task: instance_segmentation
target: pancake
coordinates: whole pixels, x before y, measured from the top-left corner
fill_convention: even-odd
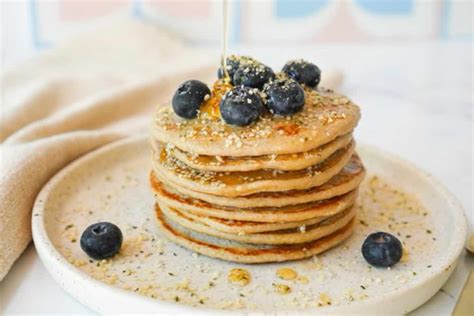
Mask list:
[[[325,251],[341,243],[351,235],[354,224],[354,219],[345,226],[331,234],[324,237],[307,243],[291,245],[255,245],[225,240],[217,238],[191,231],[181,226],[166,219],[157,205],[156,210],[157,223],[160,229],[171,241],[193,251],[200,253],[207,256],[224,260],[241,263],[254,263],[277,262],[307,258]]]
[[[328,199],[345,194],[357,188],[364,178],[365,174],[365,169],[358,155],[355,153],[350,160],[339,173],[323,185],[306,190],[296,190],[284,192],[268,192],[258,193],[241,197],[227,197],[197,192],[183,187],[176,184],[171,181],[165,181],[167,189],[170,188],[182,195],[200,200],[215,205],[225,206],[244,209],[273,206],[274,207],[281,207],[291,205],[302,204],[320,200]],[[152,187],[156,188],[157,181],[153,172],[151,173],[150,179]],[[234,218],[244,220],[244,218]]]
[[[306,152],[290,154],[275,155],[253,156],[236,157],[222,156],[196,155],[185,152],[176,147],[171,148],[173,156],[190,167],[196,169],[208,171],[228,172],[243,171],[250,171],[264,169],[270,169],[286,171],[299,170],[304,169],[317,164],[323,161],[339,149],[348,145],[352,139],[352,134],[347,134],[338,137],[332,141],[319,147]]]
[[[237,127],[227,124],[223,121],[210,115],[204,111],[200,112],[198,118],[190,120],[185,120],[174,114],[170,105],[158,110],[155,117],[152,128],[152,138],[160,142],[173,145],[186,152],[190,152],[199,155],[222,156],[231,156],[238,157],[288,154],[306,152],[326,144],[340,136],[351,132],[356,126],[360,118],[360,109],[347,98],[331,91],[320,88],[316,91],[305,87],[305,104],[302,111],[291,116],[277,116],[266,113],[254,124],[244,127]]]
[[[234,172],[230,173],[220,172],[203,171],[190,168],[186,165],[166,153],[166,150],[162,149],[158,157],[156,155],[153,163],[153,169],[156,175],[161,181],[166,182],[170,181],[180,186],[194,191],[211,194],[229,197],[243,196],[255,193],[268,192],[298,190],[303,190],[321,185],[325,183],[341,171],[349,161],[355,149],[355,142],[351,140],[351,143],[345,147],[338,150],[328,158],[319,164],[302,170],[292,171],[262,170],[243,172]]]
[[[156,196],[157,201],[182,212],[194,214],[199,216],[214,217],[223,219],[270,223],[303,221],[317,217],[325,217],[333,215],[345,209],[354,204],[357,196],[357,189],[345,194],[328,199],[281,207],[267,206],[269,207],[247,208],[247,209],[214,205],[195,198],[183,196],[164,185],[151,176],[150,181]]]
[[[347,209],[318,223],[313,224],[296,228],[281,230],[277,231],[248,234],[236,234],[223,232],[205,224],[196,221],[192,218],[174,209],[169,208],[163,204],[158,205],[162,212],[166,215],[167,219],[177,223],[181,226],[194,231],[215,237],[235,241],[253,244],[300,244],[321,238],[334,232],[340,229],[350,222],[355,215],[355,211],[353,207]]]
[[[321,216],[299,221],[262,222],[248,221],[244,221],[197,215],[189,212],[185,212],[178,210],[158,201],[158,204],[162,206],[163,212],[168,214],[171,212],[175,213],[174,216],[180,216],[181,213],[195,222],[212,227],[212,228],[225,233],[236,234],[249,234],[282,230],[312,225],[320,222],[329,217],[326,216]]]

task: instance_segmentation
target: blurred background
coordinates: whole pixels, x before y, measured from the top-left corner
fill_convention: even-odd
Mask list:
[[[404,43],[409,44],[422,41],[473,41],[473,2],[469,0],[256,0],[234,0],[230,2],[229,19],[229,38],[231,47],[272,45],[289,46],[344,42],[363,43]],[[60,41],[78,33],[94,29],[107,21],[128,18],[149,22],[167,29],[186,41],[199,46],[216,46],[220,45],[222,18],[222,3],[217,0],[43,0],[2,0],[2,56],[4,65],[11,65],[31,56],[39,51],[53,47]]]

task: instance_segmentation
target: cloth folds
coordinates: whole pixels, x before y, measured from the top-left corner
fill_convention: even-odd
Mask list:
[[[5,73],[1,78],[0,159],[0,281],[4,278],[14,262],[21,254],[31,240],[31,211],[36,197],[46,182],[70,162],[88,152],[105,144],[133,134],[146,132],[151,122],[151,114],[156,106],[168,102],[179,84],[187,79],[197,79],[210,83],[214,81],[218,60],[217,56],[210,56],[206,50],[189,47],[176,38],[152,25],[134,21],[120,21],[96,30],[92,33],[79,36]],[[323,86],[333,88],[339,84],[342,77],[339,73],[329,72],[323,76]]]
[[[4,278],[11,266],[31,240],[31,210],[37,195],[45,183],[56,173],[73,160],[96,148],[113,141],[133,134],[146,132],[151,120],[151,113],[155,107],[168,101],[180,82],[193,78],[210,82],[215,72],[218,59],[210,57],[204,51],[190,48],[171,36],[153,26],[131,21],[120,21],[86,36],[80,36],[2,75],[2,91],[0,125],[0,182],[0,280]]]

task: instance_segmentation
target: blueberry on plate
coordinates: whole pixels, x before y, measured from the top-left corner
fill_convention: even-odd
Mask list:
[[[206,95],[210,96],[211,92],[207,85],[201,81],[195,80],[188,80],[180,85],[174,95],[172,99],[172,106],[175,113],[179,116],[188,119],[196,118],[201,104],[205,101]]]
[[[263,104],[257,89],[243,86],[238,86],[226,93],[220,103],[220,111],[222,119],[228,124],[240,126],[246,126],[252,123],[258,119],[263,110]]]
[[[100,222],[91,225],[83,232],[80,241],[80,245],[83,251],[92,258],[97,259],[105,259],[113,256],[119,251],[122,244],[123,238],[121,230],[114,224],[107,222]]]
[[[250,63],[241,64],[235,73],[234,72],[233,81],[234,85],[243,85],[248,87],[261,89],[264,84],[275,77],[273,70],[269,67],[259,62],[254,62]]]
[[[287,62],[282,69],[282,72],[286,73],[290,78],[292,78],[298,82],[312,88],[316,88],[319,83],[321,78],[321,72],[319,68],[314,64],[301,59],[295,60]]]
[[[302,110],[305,102],[304,90],[295,80],[287,78],[278,79],[269,83],[265,84],[263,91],[266,95],[266,105],[271,113],[281,115],[292,115]]]
[[[402,245],[400,241],[394,236],[388,233],[384,232],[377,232],[369,235],[365,240],[362,246],[362,254],[366,261],[370,264],[377,267],[389,267],[394,265],[399,262],[402,256]]]
[[[233,83],[233,77],[235,73],[240,66],[241,65],[243,65],[256,62],[254,59],[248,56],[230,55],[232,56],[227,57],[226,59],[226,63],[228,74],[231,80],[232,85]],[[217,73],[218,79],[222,79],[224,75],[222,69],[223,68],[219,68]]]

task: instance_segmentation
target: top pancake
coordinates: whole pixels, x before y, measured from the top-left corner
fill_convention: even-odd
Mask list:
[[[152,137],[163,143],[169,143],[184,151],[199,155],[222,156],[235,156],[233,157],[289,154],[305,152],[316,148],[333,140],[337,137],[351,132],[356,126],[360,118],[360,109],[347,98],[331,91],[320,88],[316,91],[305,87],[305,105],[302,111],[292,116],[287,117],[265,114],[254,124],[244,127],[238,127],[227,124],[221,120],[214,118],[205,112],[201,112],[197,119],[185,120],[174,114],[171,106],[167,106],[157,112],[152,128]]]

